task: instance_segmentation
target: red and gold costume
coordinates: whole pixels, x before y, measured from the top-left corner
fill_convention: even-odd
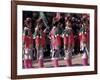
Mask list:
[[[71,66],[72,64],[72,60],[71,62],[72,56],[72,54],[74,46],[74,37],[72,29],[68,27],[66,27],[63,33],[63,38],[64,46],[65,56],[64,60],[65,58],[65,63],[67,66]]]
[[[24,68],[32,68],[32,52],[33,44],[33,40],[32,36],[31,29],[27,27],[24,28],[24,33],[22,37],[23,41],[24,49],[24,55],[23,53],[24,59]]]
[[[72,29],[68,28],[70,29],[66,28],[65,29],[63,35],[64,40],[63,38],[64,42],[63,40],[64,44],[64,49],[67,50],[68,48],[72,48],[74,44],[74,38],[73,34]]]
[[[79,33],[80,43],[80,50],[81,50],[83,54],[82,55],[82,63],[84,66],[88,65],[88,54],[89,56],[88,51],[88,44],[89,34],[88,34],[86,29],[85,26],[82,25],[82,26]]]
[[[65,54],[67,50],[67,54],[69,51],[71,55],[72,53],[72,52],[74,45],[74,38],[73,34],[72,29],[67,27],[68,28],[65,28],[63,35],[63,39],[65,52]],[[66,57],[68,57],[67,55]]]
[[[55,46],[57,50],[61,48],[62,44],[62,40],[61,42],[62,36],[61,35],[62,33],[60,29],[61,28],[57,28],[55,32]]]
[[[86,30],[84,26],[82,26],[79,33],[80,45],[80,50],[82,50],[83,52],[84,47],[87,47],[88,35]]]
[[[34,39],[35,39],[35,43],[37,51],[37,57],[39,65],[39,67],[43,67],[43,57],[44,49],[46,46],[46,32],[41,30],[42,29],[36,29],[33,35]]]

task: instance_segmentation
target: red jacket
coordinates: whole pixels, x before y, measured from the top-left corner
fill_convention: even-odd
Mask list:
[[[25,48],[30,48],[30,44],[31,46],[33,44],[33,40],[32,37],[28,36],[24,36]]]

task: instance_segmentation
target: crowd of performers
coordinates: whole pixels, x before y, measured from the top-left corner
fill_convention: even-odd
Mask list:
[[[79,40],[79,53],[82,53],[82,64],[84,65],[88,65],[89,47],[89,15],[87,14],[81,14],[81,18],[80,16],[78,25],[80,26],[79,29],[78,34],[76,34],[75,36],[75,31],[73,31],[75,27],[73,29],[73,22],[74,18],[71,14],[69,15],[64,15],[64,18],[60,13],[56,13],[56,14],[52,19],[52,27],[50,28],[48,28],[46,22],[45,24],[45,20],[41,17],[39,17],[36,21],[36,22],[35,26],[32,26],[32,18],[28,17],[24,20],[24,25],[23,34],[22,39],[23,37],[23,67],[26,68],[33,68],[34,66],[34,61],[33,57],[35,54],[36,58],[37,62],[38,62],[38,66],[42,68],[42,67],[46,67],[44,65],[44,53],[49,54],[46,51],[48,47],[48,43],[50,47],[49,49],[50,53],[49,59],[50,57],[52,64],[54,67],[58,67],[59,65],[59,60],[61,56],[61,52],[65,53],[64,54],[63,56],[65,63],[66,66],[71,66],[72,64],[72,56],[75,51],[75,45],[78,45],[78,44],[75,44],[75,39],[76,35],[77,35]],[[62,20],[63,17],[63,22]],[[35,30],[32,30],[33,29]]]

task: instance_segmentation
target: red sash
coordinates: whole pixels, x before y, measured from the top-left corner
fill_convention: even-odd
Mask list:
[[[36,46],[40,46],[41,42],[40,40],[42,40],[38,37],[37,36],[35,40]]]
[[[64,35],[64,45],[68,45],[68,36]]]
[[[68,46],[71,47],[72,47],[72,46],[74,43],[74,37],[72,31],[68,37]]]
[[[62,36],[58,35],[56,37],[56,46],[61,46],[62,45],[61,42],[61,37]]]
[[[43,32],[42,34],[41,43],[44,48],[46,44],[46,33]]]

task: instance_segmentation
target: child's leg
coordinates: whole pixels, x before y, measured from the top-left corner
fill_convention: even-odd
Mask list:
[[[82,58],[82,62],[83,66],[87,66],[88,64],[88,54],[89,56],[88,51],[85,45],[83,52]]]
[[[80,45],[80,49],[82,52],[84,48],[84,44],[81,40]]]
[[[32,68],[33,67],[32,64],[32,59],[28,59],[28,68]]]
[[[72,64],[72,55],[70,54],[72,54],[70,50],[65,50],[65,58],[64,58],[66,66],[71,66]]]
[[[37,57],[37,61],[39,58],[39,49],[40,48],[36,47]]]
[[[23,59],[24,68],[28,68],[28,63],[26,58],[24,61]]]
[[[31,68],[32,68],[32,50],[30,48],[28,59],[28,67]]]
[[[54,48],[51,52],[52,54],[52,58],[56,57],[55,56],[55,51]]]
[[[53,67],[58,67],[59,66],[58,61],[58,59],[56,58],[52,58],[52,61]]]
[[[38,64],[39,62],[39,67],[42,68],[44,67],[43,58],[43,49],[40,49],[39,52],[39,59]]]
[[[25,49],[25,50],[23,63],[24,67],[24,68],[28,68],[28,55],[27,57],[28,53],[28,48]]]
[[[58,59],[57,55],[58,57],[57,52],[55,49],[52,54],[53,54],[52,57],[52,63],[54,67],[58,67],[59,66],[58,63]]]
[[[32,55],[31,49],[26,49],[25,53],[24,66],[26,68],[32,68],[32,59],[31,56],[32,58],[31,53]]]

